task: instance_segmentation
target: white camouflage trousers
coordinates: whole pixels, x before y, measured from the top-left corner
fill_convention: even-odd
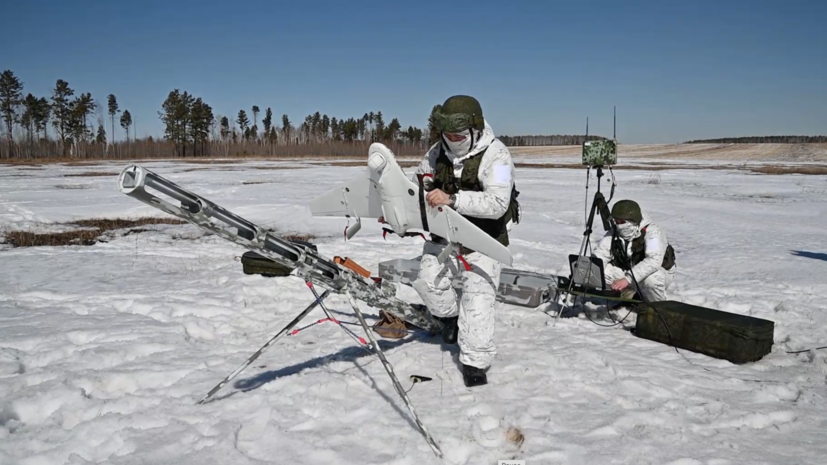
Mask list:
[[[496,354],[494,341],[496,292],[499,284],[501,264],[495,260],[479,253],[473,253],[464,257],[472,271],[467,271],[462,263],[456,258],[450,258],[440,265],[437,260],[437,256],[445,246],[428,240],[423,247],[423,253],[418,278],[411,284],[431,313],[438,317],[458,317],[458,342],[460,349],[459,359],[461,363],[483,369],[489,368]],[[452,288],[452,280],[457,275],[462,286],[458,289]]]
[[[637,281],[640,286],[639,293],[640,291],[648,302],[668,300],[667,291],[674,278],[675,270],[674,265],[671,270],[667,270],[662,267],[642,281]],[[615,281],[626,277],[623,270],[611,264],[606,264],[604,270],[604,274],[607,287]],[[630,284],[634,287],[634,282]]]

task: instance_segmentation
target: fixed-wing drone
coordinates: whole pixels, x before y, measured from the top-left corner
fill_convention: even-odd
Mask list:
[[[408,178],[399,166],[391,150],[381,143],[373,143],[369,148],[366,172],[343,185],[333,189],[312,200],[309,206],[313,216],[322,216],[355,218],[355,223],[346,228],[345,237],[350,240],[361,228],[361,218],[383,218],[393,232],[403,237],[420,235],[418,230],[442,237],[453,245],[459,245],[485,255],[510,266],[512,262],[512,255],[506,247],[448,206],[431,207],[425,200],[426,190],[423,177],[418,177],[419,184]],[[448,258],[453,248],[447,246],[439,258],[441,262]]]

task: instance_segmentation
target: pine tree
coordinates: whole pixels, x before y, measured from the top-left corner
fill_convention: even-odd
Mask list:
[[[327,140],[329,136],[330,123],[330,119],[327,114],[322,115],[321,126],[321,133],[324,139]]]
[[[95,111],[95,103],[90,93],[84,93],[71,102],[71,116],[70,131],[72,136],[76,142],[82,141],[86,141],[92,137],[92,131],[88,129],[87,120],[88,116]]]
[[[333,117],[331,120],[330,124],[331,130],[331,136],[332,140],[337,141],[339,140],[339,124],[340,124],[337,118]]]
[[[375,134],[376,140],[382,141],[382,139],[385,133],[385,128],[382,113],[383,112],[379,111],[375,114],[375,120],[376,124],[375,129]]]
[[[127,143],[129,143],[129,128],[132,123],[132,118],[130,113],[128,110],[124,110],[122,114],[120,119],[120,123],[121,127],[125,130],[126,138]]]
[[[182,156],[186,156],[186,147],[190,136],[192,113],[192,109],[195,101],[192,95],[188,94],[186,91],[182,93],[176,88],[168,94],[167,98],[162,105],[162,110],[159,114],[160,119],[165,123],[165,138],[172,141],[175,145],[176,151]]]
[[[34,116],[34,120],[37,130],[43,132],[43,139],[47,139],[47,128],[51,112],[51,106],[45,96],[38,99]]]
[[[401,125],[397,118],[393,118],[391,122],[386,129],[386,133],[385,140],[396,141],[400,128],[401,130]]]
[[[23,83],[9,70],[5,70],[0,76],[0,111],[6,126],[7,137],[9,149],[9,157],[13,157],[13,125],[17,120],[16,109],[22,102],[22,97]]]
[[[239,125],[244,135],[245,139],[249,139],[250,132],[249,131],[249,120],[244,109],[238,111],[238,117],[236,121]]]
[[[257,126],[257,116],[260,111],[260,109],[257,105],[253,105],[252,108],[252,112],[254,120],[253,123],[254,126]]]
[[[30,92],[23,101],[24,111],[20,119],[20,123],[25,127],[28,133],[29,143],[32,144],[34,139],[34,134],[36,130],[36,123],[38,108],[40,101],[33,95]]]
[[[228,139],[230,129],[229,128],[229,121],[227,117],[223,116],[220,121],[221,131],[221,139],[226,141],[227,137]]]
[[[364,139],[366,132],[366,118],[363,117],[358,120],[357,121],[358,129],[357,127],[357,132],[359,139],[364,140]]]
[[[311,122],[312,124],[312,129],[313,135],[317,137],[321,134],[322,124],[322,118],[320,112],[317,111],[313,114]]]
[[[270,107],[268,107],[265,112],[265,117],[263,118],[264,132],[264,136],[269,139],[270,137],[270,130],[272,126],[272,111]]]
[[[199,97],[191,104],[190,125],[190,138],[194,143],[193,154],[197,156],[199,147],[201,148],[202,155],[206,154],[207,141],[209,140],[210,129],[214,122],[214,115],[211,107],[207,104]]]
[[[100,144],[105,145],[107,142],[107,140],[104,126],[102,122],[100,122],[98,128],[96,139],[96,142]]]
[[[52,102],[52,111],[54,118],[52,123],[61,141],[62,152],[65,157],[67,148],[66,141],[71,134],[72,114],[73,111],[72,104],[68,97],[74,96],[74,90],[70,88],[67,82],[61,79],[58,79],[51,98]]]
[[[370,134],[369,140],[371,141],[375,140],[374,133],[374,127],[375,115],[373,111],[370,111],[368,115],[368,121],[371,125]]]
[[[291,121],[289,119],[287,114],[283,114],[282,119],[282,130],[285,137],[286,144],[289,144],[291,139],[292,127]]]
[[[111,135],[111,140],[114,144],[115,140],[115,116],[119,111],[118,104],[116,98],[114,94],[109,94],[107,98],[108,100],[108,113],[111,119],[112,132]]]
[[[307,115],[309,116],[306,116],[305,120],[301,127],[301,131],[304,133],[305,137],[304,142],[305,140],[305,143],[309,142],[310,138],[311,127],[312,121],[312,115]]]

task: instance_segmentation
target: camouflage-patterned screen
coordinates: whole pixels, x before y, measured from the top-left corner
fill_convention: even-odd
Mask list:
[[[588,166],[602,166],[613,165],[617,163],[617,145],[615,140],[597,140],[595,141],[588,141],[583,144],[583,149],[582,164]]]

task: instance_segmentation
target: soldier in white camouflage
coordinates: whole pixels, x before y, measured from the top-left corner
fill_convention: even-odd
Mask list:
[[[669,244],[664,230],[650,219],[637,202],[630,200],[620,200],[612,206],[611,214],[617,226],[618,237],[614,237],[612,231],[607,232],[594,251],[594,255],[603,261],[606,285],[617,291],[625,298],[632,298],[636,292],[641,292],[648,302],[668,300],[667,290],[675,276],[675,255],[673,247]],[[635,280],[640,287],[635,288]]]
[[[432,206],[447,205],[508,247],[508,234],[513,224],[519,221],[519,206],[516,202],[513,162],[508,148],[498,140],[484,118],[479,102],[474,97],[459,95],[448,98],[434,116],[434,122],[440,133],[440,140],[425,155],[414,175],[414,179],[428,180],[426,201]],[[418,277],[412,284],[432,314],[445,324],[444,341],[448,343],[458,342],[464,382],[468,387],[487,384],[487,372],[496,354],[494,339],[496,294],[502,264],[489,257],[462,247],[460,258],[440,264],[437,257],[447,244],[445,239],[432,234],[430,240],[425,243]],[[456,275],[460,278],[461,288],[458,293],[450,283]]]

